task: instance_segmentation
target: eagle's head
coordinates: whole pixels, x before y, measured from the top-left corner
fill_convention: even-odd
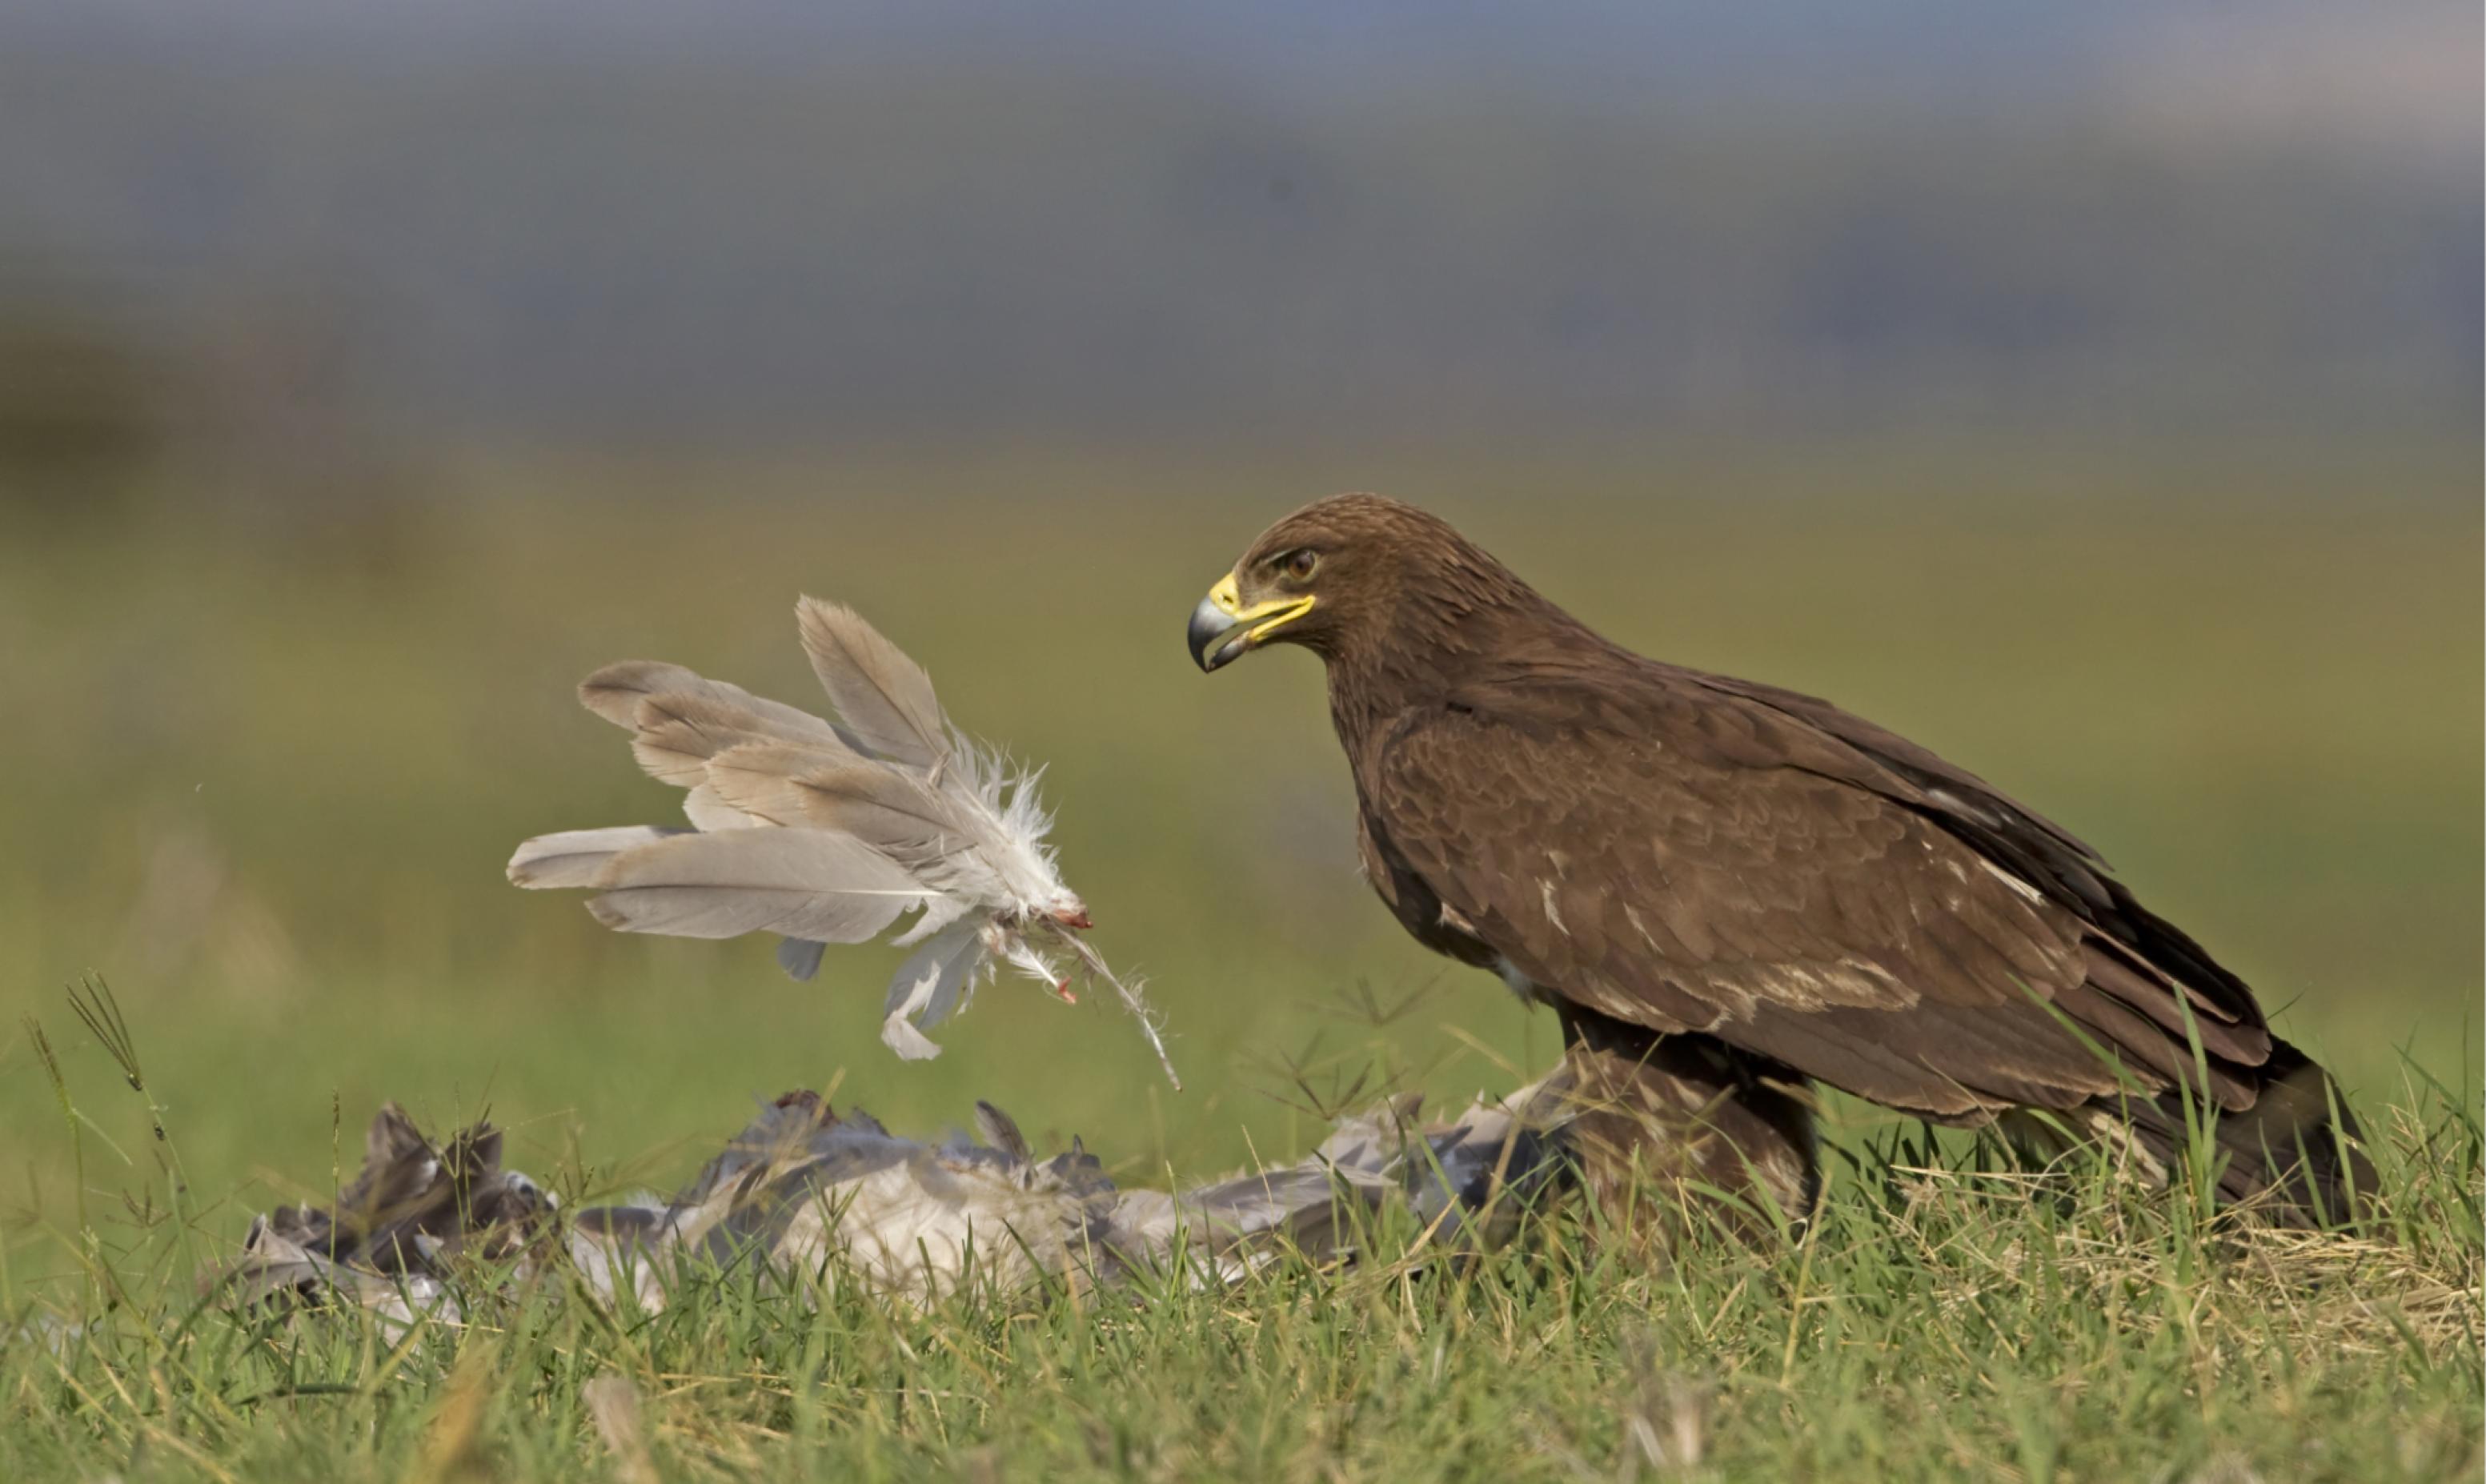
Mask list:
[[[1335,661],[1342,650],[1395,629],[1411,604],[1433,606],[1442,598],[1517,580],[1438,516],[1379,495],[1340,494],[1313,503],[1281,519],[1255,540],[1229,574],[1216,583],[1191,615],[1186,646],[1202,672],[1214,671],[1267,643],[1295,643]]]

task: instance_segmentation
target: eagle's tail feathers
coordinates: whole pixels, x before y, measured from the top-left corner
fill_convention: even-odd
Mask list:
[[[2364,1151],[2360,1127],[2328,1072],[2290,1044],[2273,1036],[2270,1058],[2257,1069],[2258,1094],[2249,1108],[2216,1113],[2177,1089],[2148,1099],[2115,1094],[2092,1100],[2086,1109],[2101,1131],[2112,1125],[2126,1134],[2138,1159],[2157,1174],[2183,1168],[2197,1147],[2218,1163],[2215,1193],[2220,1205],[2248,1205],[2279,1223],[2295,1226],[2335,1225],[2354,1220],[2377,1188],[2377,1175]]]

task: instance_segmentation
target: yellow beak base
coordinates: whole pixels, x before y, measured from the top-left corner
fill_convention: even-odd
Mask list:
[[[1269,599],[1246,608],[1241,603],[1237,577],[1229,572],[1212,588],[1193,612],[1186,634],[1188,650],[1203,673],[1212,672],[1264,642],[1269,634],[1310,613],[1318,601],[1312,594]]]

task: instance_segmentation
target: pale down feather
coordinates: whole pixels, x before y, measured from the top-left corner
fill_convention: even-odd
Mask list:
[[[1078,934],[1091,925],[1086,904],[1061,880],[1033,773],[1015,773],[950,723],[924,670],[849,608],[805,596],[796,606],[801,641],[838,719],[832,722],[673,665],[633,660],[602,668],[579,686],[587,708],[631,732],[633,756],[651,778],[683,788],[690,829],[630,826],[563,832],[525,840],[507,867],[518,887],[592,889],[591,912],[615,930],[716,939],[767,930],[784,936],[779,962],[798,980],[815,974],[824,945],[869,942],[916,914],[892,942],[916,948],[890,982],[881,1038],[901,1057],[917,1060],[939,1053],[924,1032],[962,1006],[1002,962],[1071,999],[1065,955],[1086,977],[1109,984],[1138,1019],[1170,1080],[1179,1086],[1148,1008]]]

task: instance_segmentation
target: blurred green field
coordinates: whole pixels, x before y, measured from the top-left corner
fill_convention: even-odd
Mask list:
[[[2144,895],[2255,982],[2285,1031],[2369,1098],[2394,1095],[2407,1058],[2472,1097],[2476,1085],[2481,936],[2480,528],[2474,446],[1715,448],[1634,456],[1086,457],[1032,452],[674,464],[504,461],[449,470],[432,499],[316,510],[164,498],[111,519],[0,514],[0,1116],[14,1245],[70,1214],[69,1144],[19,1022],[41,1016],[99,1132],[146,1163],[143,1115],[61,1003],[61,984],[95,968],[117,988],[195,1193],[236,1234],[246,1210],[324,1187],[338,1147],[386,1097],[441,1125],[490,1107],[522,1168],[584,1162],[602,1187],[677,1181],[757,1097],[810,1085],[915,1131],[962,1122],[977,1096],[1009,1108],[1040,1140],[1077,1132],[1126,1173],[1195,1172],[1304,1150],[1318,1135],[1288,1066],[1342,1093],[1360,1073],[1450,1096],[1511,1084],[1556,1052],[1552,1022],[1408,944],[1354,875],[1347,788],[1310,657],[1283,650],[1203,679],[1177,642],[1188,607],[1267,519],[1333,487],[1373,487],[1436,506],[1588,619],[1644,651],[1823,693],[1943,751],[2087,836]],[[1191,1090],[1170,1094],[1132,1027],[1107,1003],[1067,1009],[1017,981],[987,989],[929,1065],[901,1065],[874,1038],[892,949],[834,951],[815,985],[785,981],[763,943],[683,944],[605,934],[572,899],[508,889],[501,866],[515,840],[550,829],[668,819],[678,796],[638,775],[619,736],[574,704],[573,681],[608,659],[664,657],[805,705],[816,699],[789,618],[798,591],[846,598],[925,664],[964,727],[1047,767],[1066,876],[1091,901],[1106,955],[1148,975]],[[98,1192],[141,1183],[96,1145],[87,1171]]]

